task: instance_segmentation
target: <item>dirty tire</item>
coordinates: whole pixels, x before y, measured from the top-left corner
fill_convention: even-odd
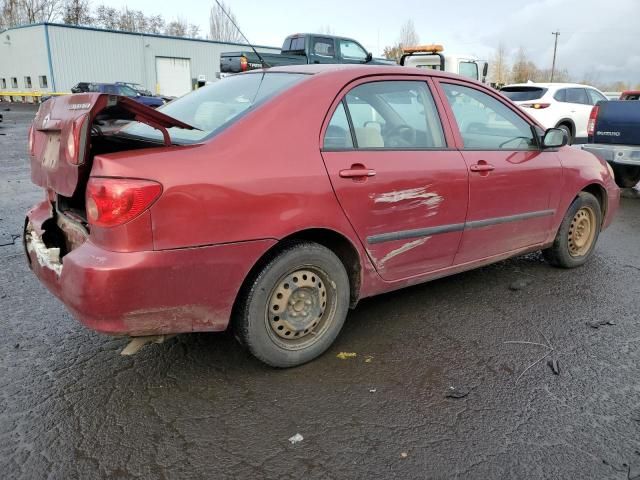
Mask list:
[[[263,265],[247,283],[239,299],[233,325],[236,338],[257,358],[270,366],[283,368],[301,365],[319,356],[332,344],[342,328],[349,308],[350,290],[348,275],[340,259],[330,250],[316,243],[299,241],[287,244]]]
[[[632,188],[637,185],[640,181],[640,166],[623,165],[613,164],[612,167],[616,184],[621,188]]]
[[[602,223],[602,213],[600,204],[596,197],[587,192],[581,192],[571,204],[560,226],[553,244],[550,248],[543,250],[544,258],[552,265],[564,268],[573,268],[583,265],[591,256],[597,242]],[[583,227],[589,224],[591,230]]]
[[[564,124],[561,124],[556,127],[562,130],[566,133],[568,139],[567,144],[569,145],[573,144],[574,138],[573,140],[571,129],[568,125]]]

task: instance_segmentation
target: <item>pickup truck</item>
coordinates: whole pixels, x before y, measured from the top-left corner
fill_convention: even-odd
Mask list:
[[[263,67],[261,60],[251,48],[241,51],[221,53],[220,68],[221,76],[266,67],[305,64],[339,63],[381,65],[395,65],[394,61],[383,59],[374,59],[371,53],[366,51],[358,42],[349,38],[318,34],[296,34],[286,37],[280,53],[259,53],[265,63]]]
[[[619,100],[615,101],[600,102],[592,109],[588,125],[588,144],[583,145],[583,149],[592,153],[609,163],[614,171],[615,179],[619,187],[626,188],[632,188],[640,182],[640,102],[634,101]]]

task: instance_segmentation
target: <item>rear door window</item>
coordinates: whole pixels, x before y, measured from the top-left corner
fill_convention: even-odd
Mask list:
[[[445,147],[444,135],[435,104],[426,83],[417,81],[382,81],[368,83],[357,86],[345,96],[347,112],[350,116],[357,148],[403,149],[425,149]]]
[[[335,57],[334,39],[330,38],[318,37],[314,37],[312,43],[312,47],[311,51],[314,55],[322,57],[331,58]]]
[[[512,87],[505,87],[500,90],[501,93],[508,98],[513,101],[530,101],[537,100],[543,97],[548,89],[540,87],[518,86],[514,86]]]
[[[584,88],[566,88],[566,102],[569,103],[588,105],[591,103]]]
[[[479,150],[534,150],[539,149],[530,124],[501,102],[489,95],[474,88],[453,84],[441,83],[451,107],[466,149]]]

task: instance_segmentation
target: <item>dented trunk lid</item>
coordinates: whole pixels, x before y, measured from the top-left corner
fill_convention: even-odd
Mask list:
[[[167,128],[176,127],[194,129],[189,125],[126,97],[95,93],[81,93],[53,98],[42,104],[33,122],[30,141],[31,147],[30,157],[32,182],[46,189],[50,189],[61,195],[69,197],[73,196],[79,186],[83,187],[91,167],[90,148],[91,131],[95,121],[127,120],[145,123],[162,131],[165,145],[171,144]],[[73,149],[68,147],[73,142]]]

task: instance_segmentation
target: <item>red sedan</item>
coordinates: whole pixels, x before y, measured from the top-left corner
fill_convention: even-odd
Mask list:
[[[567,139],[559,129],[545,130],[496,91],[454,75],[403,67],[313,65],[260,70],[234,76],[200,89],[155,111],[124,98],[98,94],[79,94],[53,99],[40,106],[29,137],[33,181],[46,190],[46,198],[27,213],[24,239],[30,266],[40,279],[82,323],[102,333],[141,336],[224,330],[229,327],[254,356],[275,367],[300,365],[322,354],[338,335],[348,311],[362,298],[463,271],[540,249],[552,265],[577,268],[591,256],[600,231],[610,224],[620,201],[610,168],[591,154],[565,146]]]

